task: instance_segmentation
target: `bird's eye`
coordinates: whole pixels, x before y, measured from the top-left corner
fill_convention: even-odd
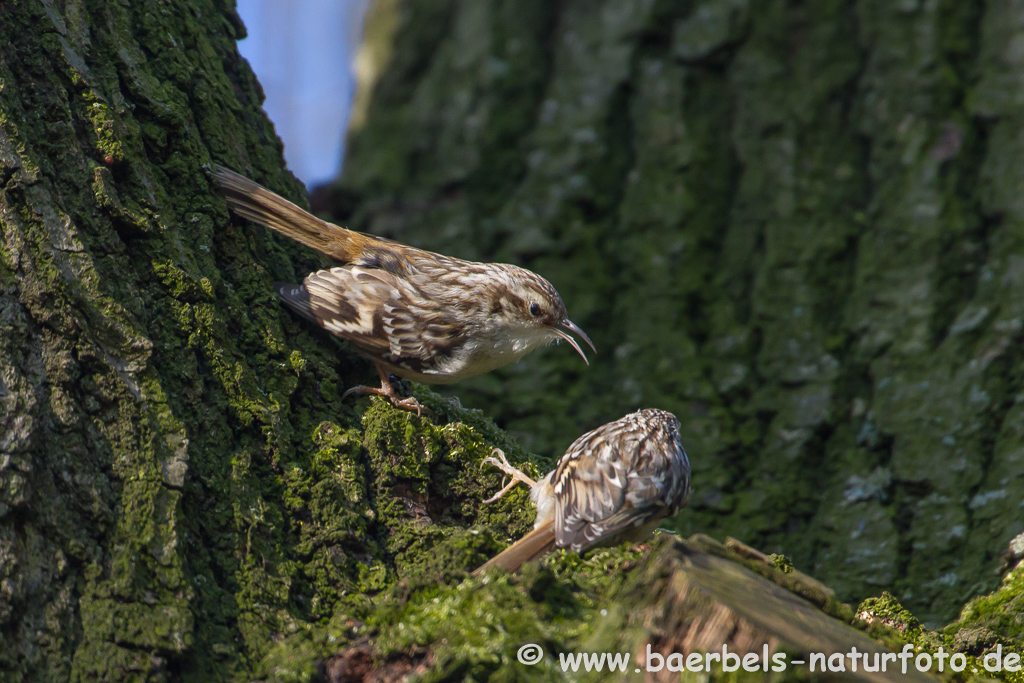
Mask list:
[[[542,313],[541,306],[535,302],[530,304],[529,309],[530,314],[535,317],[539,317]]]

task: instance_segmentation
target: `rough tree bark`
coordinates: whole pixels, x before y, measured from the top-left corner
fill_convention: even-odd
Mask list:
[[[340,403],[341,389],[371,372],[327,336],[284,313],[272,293],[272,280],[296,280],[317,265],[312,255],[239,221],[234,228],[202,168],[212,160],[232,166],[301,201],[301,185],[284,171],[280,144],[259,105],[263,94],[234,44],[244,31],[230,1],[118,2],[45,1],[0,3],[0,588],[0,680],[251,680],[277,644],[298,633],[326,644],[345,629],[346,614],[360,615],[365,597],[404,576],[402,553],[414,543],[426,550],[448,530],[401,533],[399,526],[423,521],[427,501],[432,515],[476,518],[474,505],[497,480],[451,464],[452,453],[478,460],[499,443],[522,459],[522,452],[477,415],[440,427],[378,407],[359,419],[352,403]],[[466,558],[454,568],[417,559],[430,582],[443,571],[470,568],[500,546],[478,533],[461,542]],[[527,522],[494,512],[498,527],[511,536]],[[443,494],[430,498],[432,472],[446,471]],[[445,503],[460,494],[467,504]]]
[[[366,83],[341,180],[322,195],[324,205],[354,226],[462,257],[519,262],[548,276],[564,296],[571,315],[594,339],[600,351],[589,369],[562,349],[536,354],[509,370],[452,388],[466,404],[485,410],[534,451],[554,455],[583,430],[639,406],[658,406],[679,414],[695,470],[692,509],[678,517],[677,529],[735,536],[788,555],[850,600],[892,589],[928,623],[947,621],[967,597],[995,585],[999,554],[1024,526],[1024,367],[1024,82],[1024,7],[1015,0],[976,3],[953,0],[767,0],[563,0],[410,0],[379,3],[369,22]]]
[[[268,120],[258,112],[260,88],[233,46],[243,29],[232,9],[221,2],[153,3],[72,2],[4,3],[0,11],[0,226],[4,242],[0,251],[0,526],[0,670],[41,680],[104,678],[131,671],[145,677],[197,665],[204,659],[236,660],[258,653],[281,622],[290,584],[284,556],[264,548],[266,538],[282,533],[278,505],[265,505],[267,475],[291,453],[297,436],[289,419],[288,396],[297,386],[339,381],[325,353],[289,344],[266,284],[269,269],[287,269],[288,260],[262,235],[225,231],[224,209],[214,202],[200,165],[216,158],[263,170],[293,194],[299,184],[281,172],[280,149]],[[251,602],[235,601],[241,590],[250,592]]]

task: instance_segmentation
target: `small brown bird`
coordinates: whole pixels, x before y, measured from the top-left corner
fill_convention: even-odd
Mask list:
[[[400,401],[388,378],[388,373],[426,384],[445,384],[482,374],[511,363],[532,350],[563,338],[587,361],[585,354],[570,332],[578,334],[593,350],[589,337],[568,318],[563,301],[552,285],[535,273],[513,265],[470,262],[406,246],[393,241],[352,231],[323,221],[285,199],[227,168],[215,165],[212,174],[234,212],[277,231],[345,265],[309,274],[301,285],[275,284],[278,294],[290,308],[334,334],[350,341],[360,355],[374,363],[381,378],[381,388],[353,387],[343,395],[372,393],[387,397],[395,406],[419,412],[423,407],[412,397]]]
[[[556,548],[570,548],[579,552],[598,546],[607,546],[646,539],[661,520],[674,514],[685,505],[690,487],[690,465],[680,439],[678,419],[668,411],[644,409],[602,426],[580,437],[571,444],[554,469],[538,483],[508,463],[501,451],[496,449],[499,459],[487,458],[484,462],[498,467],[512,478],[508,485],[485,503],[497,500],[520,481],[532,486],[531,497],[538,509],[534,530],[475,571],[474,576],[495,565],[515,573],[524,563],[538,558]]]

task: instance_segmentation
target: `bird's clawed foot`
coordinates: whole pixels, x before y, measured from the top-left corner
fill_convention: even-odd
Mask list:
[[[378,368],[381,381],[381,387],[377,388],[365,386],[358,386],[348,389],[342,396],[342,401],[351,395],[377,395],[387,398],[394,407],[416,413],[420,417],[425,412],[429,416],[433,416],[432,412],[414,397],[400,398],[391,383],[388,377],[382,369]]]
[[[501,470],[510,480],[499,492],[490,498],[483,501],[485,504],[497,501],[519,482],[525,483],[532,488],[536,486],[537,482],[509,463],[501,449],[494,448],[491,456],[486,458],[482,461],[481,466],[490,465],[494,466]],[[497,458],[492,457],[497,454]]]

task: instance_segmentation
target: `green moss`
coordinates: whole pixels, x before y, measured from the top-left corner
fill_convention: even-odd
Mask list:
[[[530,564],[517,576],[494,572],[482,577],[430,587],[397,596],[393,607],[383,606],[374,615],[377,634],[373,644],[380,662],[427,647],[434,663],[428,680],[446,680],[455,675],[482,678],[502,672],[510,676],[519,647],[527,643],[542,643],[549,656],[612,642],[620,635],[611,624],[620,622],[624,616],[610,598],[627,578],[643,556],[632,548],[617,548],[594,552],[584,561],[573,553],[555,553],[540,564]],[[541,670],[551,675],[554,665],[548,660]],[[616,614],[608,616],[609,605]]]
[[[374,398],[356,430],[324,422],[314,432],[312,453],[293,462],[280,476],[281,497],[288,519],[298,520],[282,537],[291,550],[286,593],[279,593],[277,601],[288,601],[293,619],[286,633],[278,645],[259,638],[259,625],[276,621],[265,612],[239,620],[252,639],[249,648],[261,660],[260,670],[273,680],[303,680],[315,674],[317,662],[340,650],[336,625],[350,618],[369,619],[376,629],[417,595],[455,585],[502,547],[493,537],[498,530],[505,534],[528,526],[533,514],[523,505],[512,515],[496,509],[482,515],[479,501],[498,487],[499,477],[480,472],[479,463],[499,443],[513,454],[520,452],[482,416],[456,408],[427,391],[417,396],[439,416],[438,423],[395,408]],[[259,537],[288,522],[269,518],[269,504],[262,497],[237,513],[247,526],[247,555],[255,554]],[[248,564],[248,580],[261,582],[251,597],[242,593],[246,603],[271,589],[264,567]]]
[[[1020,651],[1024,646],[1024,620],[1021,616],[1024,612],[1024,565],[1019,565],[1005,576],[998,590],[988,595],[977,597],[965,605],[958,619],[944,629],[944,633],[955,638],[964,631],[983,629],[992,636],[994,641],[1003,644],[1005,648]]]
[[[212,289],[208,278],[195,278],[176,265],[170,262],[164,262],[160,263],[154,262],[153,267],[154,271],[167,288],[170,295],[178,299],[191,302],[206,301],[212,300]]]
[[[97,150],[101,158],[110,157],[110,163],[125,161],[125,153],[117,132],[117,123],[109,106],[99,101],[93,101],[88,105],[91,112],[91,119],[96,139]],[[88,103],[90,98],[85,98]]]
[[[866,620],[878,620],[890,627],[906,634],[909,640],[920,631],[920,625],[917,619],[899,603],[897,599],[888,592],[883,592],[882,596],[875,598],[869,598],[860,603],[856,611],[859,618]]]
[[[962,675],[947,671],[943,678],[960,681],[970,679],[973,673],[1012,683],[1020,683],[1024,678],[1023,672],[995,671],[986,668],[986,655],[1004,654],[1020,651],[1024,644],[1024,631],[1021,627],[1018,609],[1022,588],[1019,569],[1005,576],[1000,588],[992,594],[976,598],[966,605],[958,619],[938,631],[927,628],[892,595],[886,592],[879,597],[864,600],[857,609],[857,618],[871,636],[893,650],[900,650],[908,643],[917,652],[936,654],[940,648],[946,653],[963,653],[966,657],[966,666]],[[989,658],[988,663],[993,664],[994,660]]]
[[[768,556],[769,562],[777,569],[785,573],[793,572],[795,568],[792,561],[784,555],[778,554],[772,554]]]
[[[322,680],[322,662],[326,653],[333,653],[343,648],[357,637],[362,629],[353,621],[339,613],[334,619],[323,625],[306,624],[295,632],[282,639],[254,668],[253,673],[258,679],[276,683],[308,683]]]

